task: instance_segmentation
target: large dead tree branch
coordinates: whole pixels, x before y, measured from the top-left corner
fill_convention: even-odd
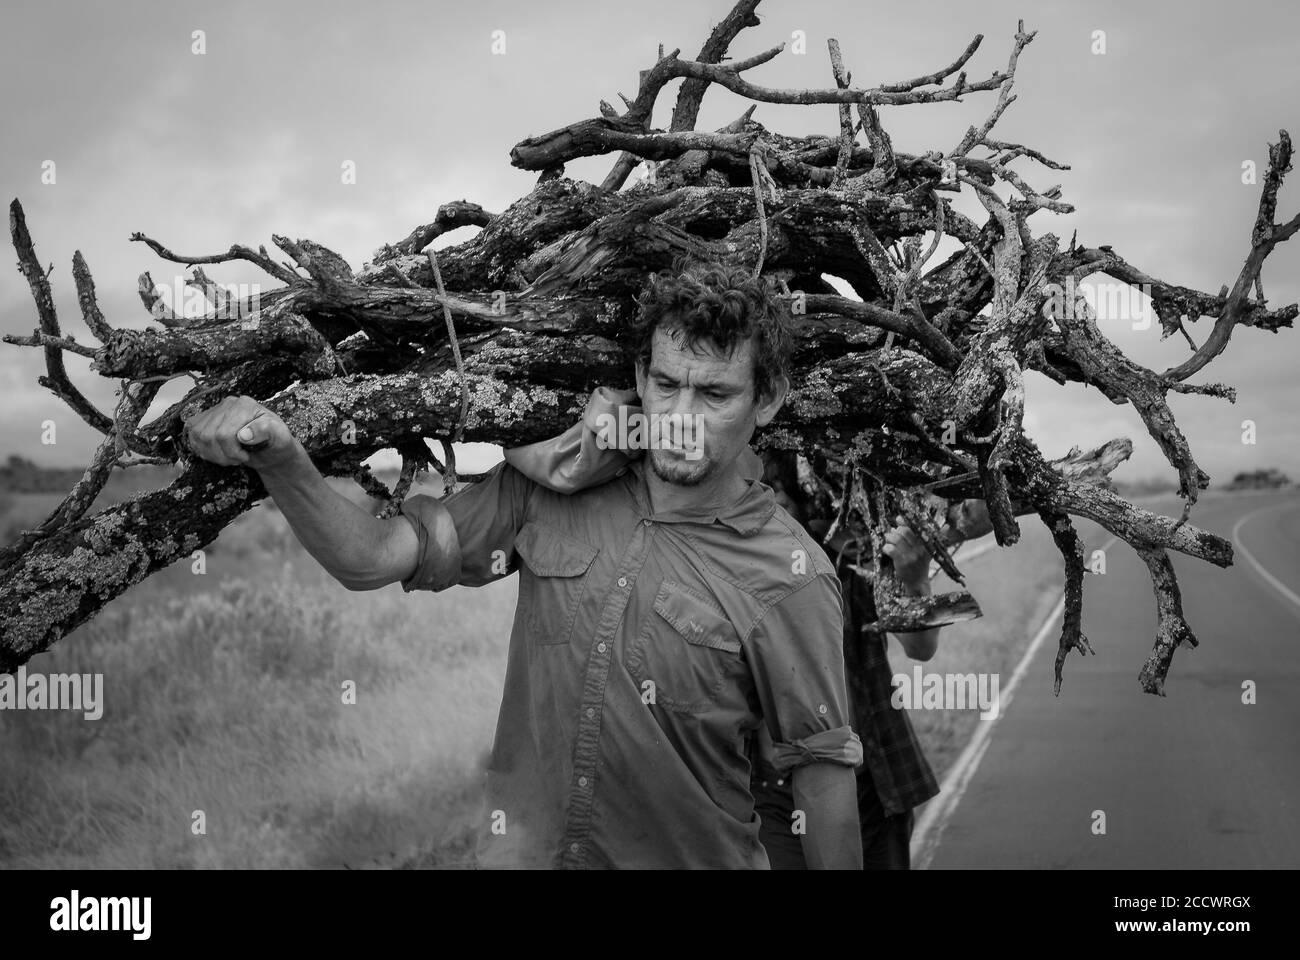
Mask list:
[[[1292,161],[1285,130],[1271,152],[1247,259],[1234,284],[1215,294],[1154,278],[1109,246],[1085,247],[1030,228],[1031,217],[1071,211],[1058,184],[1041,189],[1014,161],[1068,170],[1029,145],[995,139],[995,126],[1011,104],[1020,58],[1036,34],[1018,24],[1005,70],[971,82],[965,73],[983,38],[975,37],[951,63],[903,81],[856,87],[838,41],[828,39],[832,88],[780,89],[757,82],[762,67],[782,54],[783,45],[733,60],[726,53],[746,28],[759,25],[757,0],[740,0],[712,31],[693,61],[671,52],[645,67],[622,115],[602,100],[598,116],[516,143],[509,161],[541,175],[530,193],[496,213],[465,200],[449,202],[357,269],[311,238],[271,237],[281,256],[239,243],[218,254],[185,255],[142,233],[131,234],[167,262],[194,268],[187,281],[210,307],[196,318],[166,307],[147,273],[138,285],[151,324],[143,330],[110,323],[98,304],[89,268],[78,252],[71,263],[81,314],[95,342],[82,344],[60,330],[49,283],[16,200],[10,208],[11,237],[36,305],[38,329],[5,340],[44,351],[47,386],[105,437],[83,478],[46,520],[0,551],[0,670],[12,670],[84,622],[131,585],[203,547],[266,494],[255,473],[199,462],[184,445],[183,420],[233,393],[253,396],[280,415],[326,475],[354,478],[393,515],[420,470],[429,465],[455,478],[452,438],[516,445],[554,436],[574,422],[594,386],[629,383],[628,332],[646,276],[686,256],[738,264],[766,278],[790,307],[795,385],[779,416],[757,438],[772,483],[782,485],[827,550],[873,582],[878,625],[889,630],[918,629],[980,615],[966,590],[924,598],[901,596],[878,549],[881,524],[902,514],[950,577],[963,582],[949,551],[959,542],[992,530],[1000,544],[1015,543],[1022,515],[1041,518],[1063,556],[1066,606],[1054,686],[1069,650],[1089,651],[1082,623],[1082,548],[1071,518],[1088,518],[1137,549],[1150,570],[1161,626],[1140,680],[1145,691],[1161,693],[1175,648],[1195,641],[1183,618],[1170,550],[1225,567],[1233,559],[1230,544],[1188,522],[1196,494],[1208,484],[1165,398],[1171,390],[1233,399],[1229,385],[1187,382],[1220,354],[1237,326],[1276,332],[1291,325],[1299,308],[1264,303],[1262,269],[1270,252],[1300,229],[1300,216],[1277,224],[1278,193]],[[1133,450],[1127,438],[1049,460],[1023,432],[1026,369],[1066,382],[1092,383],[1114,402],[1133,405],[1177,474],[1186,505],[1177,519],[1139,508],[1114,492],[1108,476]],[[1165,337],[1178,331],[1194,346],[1186,361],[1160,374],[1133,362],[1101,334],[1092,314],[1055,293],[1097,273],[1149,291]],[[990,112],[946,150],[900,151],[883,125],[879,106],[910,107],[992,93]],[[89,507],[115,465],[173,462],[182,470],[172,486],[90,514]],[[90,357],[93,372],[122,381],[121,400],[111,418],[88,403],[66,374],[65,352]],[[754,117],[762,104],[802,105],[827,114],[827,133],[796,137],[771,131]],[[213,263],[250,264],[276,285],[239,301],[202,273]],[[715,84],[753,102],[734,121],[715,131],[695,130],[702,99]],[[386,448],[400,452],[404,469],[391,492],[365,468],[366,459]],[[565,162],[610,155],[614,165],[600,185],[564,177]],[[187,395],[146,422],[150,402],[162,384],[179,376],[195,379]],[[649,118],[664,87],[682,80],[668,130],[653,129]],[[981,224],[954,209],[947,194],[971,190],[988,215]],[[1215,327],[1197,348],[1185,325],[1213,315]],[[431,254],[432,241],[465,227],[474,233]],[[653,175],[624,189],[630,170],[645,161]],[[959,246],[940,263],[931,262],[943,239]],[[855,296],[844,296],[827,278],[843,280]]]

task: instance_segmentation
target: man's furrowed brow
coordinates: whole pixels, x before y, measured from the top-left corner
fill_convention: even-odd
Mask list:
[[[696,388],[705,390],[734,391],[741,389],[744,385],[739,385],[725,379],[698,377],[693,381]],[[652,366],[649,371],[648,376],[657,380],[674,385],[680,385],[680,380],[672,375]]]

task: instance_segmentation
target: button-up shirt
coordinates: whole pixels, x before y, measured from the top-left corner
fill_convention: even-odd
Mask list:
[[[887,654],[887,635],[873,626],[877,614],[869,579],[844,563],[840,575],[846,599],[853,590],[853,603],[847,605],[843,635],[843,648],[853,730],[861,738],[864,760],[856,774],[869,779],[885,815],[904,814],[941,792],[906,710],[892,706],[893,673]],[[754,792],[764,798],[766,806],[788,815],[795,808],[791,788],[761,751],[756,752]],[[863,819],[864,831],[870,825]]]
[[[808,762],[861,763],[861,745],[850,727],[842,645],[843,609],[839,579],[822,549],[776,502],[771,488],[749,476],[739,501],[717,508],[652,513],[641,460],[611,481],[568,496],[549,490],[503,462],[481,481],[440,501],[424,494],[408,498],[401,509],[419,536],[419,567],[402,585],[405,590],[482,585],[518,571],[520,580],[501,708],[487,775],[487,803],[477,851],[482,866],[767,868],[750,786],[749,742],[762,723],[784,773]]]

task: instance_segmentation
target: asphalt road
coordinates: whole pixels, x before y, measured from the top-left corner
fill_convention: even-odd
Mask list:
[[[1234,565],[1226,569],[1171,553],[1182,590],[1184,611],[1201,644],[1176,651],[1163,698],[1143,693],[1136,678],[1152,644],[1156,622],[1154,598],[1145,566],[1128,545],[1117,541],[1107,551],[1107,574],[1085,577],[1084,630],[1098,656],[1069,655],[1060,698],[1052,695],[1052,670],[1060,624],[1053,624],[1005,704],[1009,677],[1001,677],[1004,707],[979,748],[969,751],[959,777],[920,819],[913,845],[913,866],[940,869],[991,868],[1139,869],[1300,868],[1300,493],[1208,497],[1195,507],[1191,522],[1234,541]],[[1079,524],[1089,552],[1110,538],[1096,526]],[[1255,682],[1256,704],[1243,704],[1243,682]],[[1177,500],[1149,505],[1161,512],[1177,516]],[[1097,810],[1105,814],[1105,834],[1094,832]]]

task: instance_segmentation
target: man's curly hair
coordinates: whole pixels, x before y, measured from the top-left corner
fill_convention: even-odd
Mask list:
[[[701,261],[682,255],[666,270],[652,275],[642,295],[634,298],[640,309],[633,325],[632,355],[648,369],[655,330],[661,327],[670,334],[679,333],[686,348],[694,348],[699,341],[709,341],[725,355],[749,338],[754,337],[753,383],[755,399],[770,394],[782,376],[788,376],[792,340],[788,307],[765,278],[754,278],[744,267]]]

